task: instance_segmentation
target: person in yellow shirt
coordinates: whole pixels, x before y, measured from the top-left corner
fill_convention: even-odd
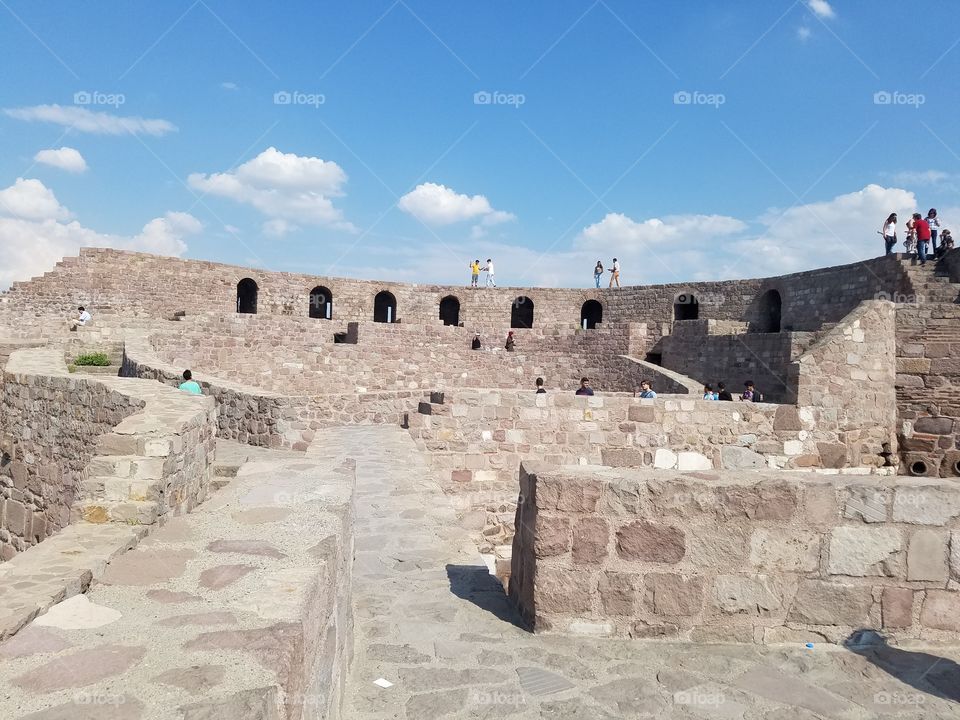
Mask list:
[[[476,259],[469,265],[471,272],[471,287],[478,287],[479,276],[480,272],[480,263],[478,259]]]

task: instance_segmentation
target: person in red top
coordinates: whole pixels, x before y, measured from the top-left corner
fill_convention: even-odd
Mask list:
[[[925,265],[927,257],[927,244],[931,239],[931,230],[928,222],[922,218],[921,213],[913,213],[913,229],[916,231],[918,255],[921,265]]]

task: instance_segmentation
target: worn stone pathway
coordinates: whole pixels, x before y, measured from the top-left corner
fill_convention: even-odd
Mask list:
[[[356,427],[323,431],[307,453],[349,456],[357,459],[357,496],[354,579],[356,648],[342,716],[350,720],[462,718],[547,718],[553,720],[611,720],[615,718],[708,718],[774,720],[960,717],[960,649],[922,651],[886,648],[878,652],[817,645],[812,650],[801,646],[696,645],[653,641],[627,641],[533,635],[520,628],[498,582],[488,574],[469,533],[457,525],[454,511],[407,434],[396,428]],[[385,689],[374,683],[381,678],[393,684]]]

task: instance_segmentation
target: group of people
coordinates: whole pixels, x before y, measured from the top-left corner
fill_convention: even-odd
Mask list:
[[[641,398],[648,399],[656,398],[657,394],[652,388],[651,382],[645,379],[641,381],[640,390],[637,396]],[[580,396],[594,396],[594,391],[590,384],[589,378],[583,377],[581,379],[579,388],[575,391],[575,395]],[[537,378],[537,393],[546,392],[543,389],[543,378]]]
[[[513,331],[508,331],[504,346],[505,350],[509,352],[514,352],[515,346],[515,340]],[[483,346],[481,339],[481,333],[477,330],[471,342],[471,350],[481,350]]]
[[[939,258],[955,246],[950,232],[947,228],[940,232],[941,225],[936,208],[931,208],[925,218],[919,213],[913,213],[912,218],[905,224],[906,232],[904,240],[905,252],[910,253],[916,252],[921,265],[925,265],[928,257]],[[897,241],[897,233],[898,217],[897,213],[891,213],[885,221],[879,233],[884,238],[886,255],[892,255]]]
[[[620,288],[620,264],[617,258],[613,258],[612,265],[609,271],[611,275],[608,287],[613,288],[615,283],[617,288]],[[600,288],[604,269],[602,262],[598,259],[594,271],[595,288]]]
[[[733,397],[723,382],[717,384],[717,390],[714,390],[713,386],[709,384],[704,385],[703,396],[703,400],[726,401],[733,401]],[[757,390],[753,381],[748,380],[744,384],[745,390],[738,398],[743,401],[758,402],[763,402],[763,395]]]
[[[471,280],[470,287],[479,287],[479,277],[481,272],[486,273],[486,287],[496,287],[495,276],[495,270],[493,260],[488,258],[485,265],[482,268],[479,259],[476,259],[468,265],[471,272]]]

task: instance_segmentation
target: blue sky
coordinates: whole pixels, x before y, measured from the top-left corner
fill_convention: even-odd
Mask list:
[[[0,54],[4,68],[0,131],[0,287],[42,271],[83,244],[103,244],[283,270],[418,282],[464,282],[469,259],[495,257],[501,285],[587,285],[595,259],[621,258],[626,284],[765,275],[845,262],[878,254],[883,246],[876,232],[887,212],[938,207],[945,226],[960,213],[960,140],[955,79],[960,61],[960,6],[956,3],[828,0],[659,3],[618,0],[538,3],[369,0],[363,3],[198,1],[73,3],[42,0],[5,0],[0,5]]]

